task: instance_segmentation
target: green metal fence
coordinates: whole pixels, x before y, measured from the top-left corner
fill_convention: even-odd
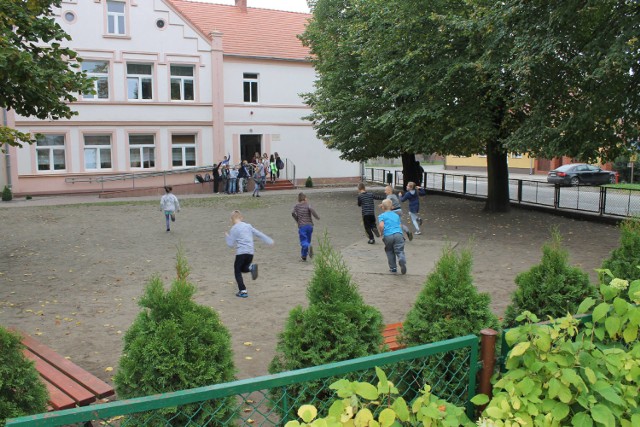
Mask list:
[[[112,426],[277,426],[284,425],[302,404],[311,403],[319,408],[320,413],[325,413],[329,403],[336,399],[328,386],[339,378],[375,382],[375,366],[382,368],[404,397],[409,400],[427,383],[431,384],[433,393],[455,404],[466,406],[469,416],[473,411],[473,405],[469,402],[475,393],[478,366],[479,340],[474,334],[452,339],[371,356],[278,374],[193,389],[71,409],[11,419],[7,420],[7,426],[57,426],[79,424],[94,421],[93,425]],[[303,394],[311,397],[310,401],[302,401],[298,398]]]

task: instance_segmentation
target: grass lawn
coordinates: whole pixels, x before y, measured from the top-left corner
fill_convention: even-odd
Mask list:
[[[631,184],[627,183],[621,183],[619,184],[612,184],[605,186],[608,188],[622,189],[633,190],[640,190],[640,183],[635,183]]]

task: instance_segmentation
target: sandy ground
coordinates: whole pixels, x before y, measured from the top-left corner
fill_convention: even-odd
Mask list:
[[[174,274],[176,248],[182,245],[191,268],[191,280],[197,287],[196,302],[215,308],[231,333],[239,379],[267,374],[267,368],[289,311],[296,305],[306,305],[306,286],[313,272],[313,264],[300,262],[296,226],[290,215],[297,191],[264,193],[260,200],[249,195],[181,198],[183,206],[171,233],[166,233],[157,199],[85,204],[90,199],[75,198],[73,204],[59,205],[61,200],[0,203],[2,243],[0,247],[0,325],[22,329],[108,382],[116,371],[125,333],[140,309],[136,303],[151,275],[159,275],[168,287]],[[544,213],[514,208],[510,213],[493,215],[482,212],[483,203],[443,196],[421,198],[424,234],[407,243],[408,272],[406,276],[388,274],[382,243],[367,245],[354,189],[330,190],[310,190],[309,199],[321,217],[315,226],[314,239],[327,232],[334,247],[341,251],[366,302],[382,311],[386,324],[403,320],[446,244],[471,247],[474,257],[473,277],[478,290],[491,294],[493,310],[500,316],[508,304],[516,275],[540,261],[542,244],[549,238],[551,226],[559,227],[572,263],[588,271],[595,282],[594,270],[618,243],[619,233],[614,226],[559,217]],[[255,260],[261,267],[256,282],[246,276],[250,298],[237,299],[232,265],[235,253],[224,244],[224,234],[230,226],[229,214],[232,209],[242,209],[247,221],[276,240],[273,248],[258,242]]]

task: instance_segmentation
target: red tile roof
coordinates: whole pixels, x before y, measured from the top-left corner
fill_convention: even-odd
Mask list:
[[[311,14],[246,7],[245,13],[238,7],[231,5],[224,5],[182,0],[165,0],[171,5],[202,33],[208,37],[211,31],[217,30],[223,32],[223,52],[227,55],[232,55],[293,60],[305,60],[309,55],[309,51],[296,36],[302,33]]]

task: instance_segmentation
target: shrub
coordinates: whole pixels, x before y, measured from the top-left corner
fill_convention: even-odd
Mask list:
[[[620,225],[620,245],[612,252],[610,257],[603,262],[602,268],[610,270],[615,277],[624,278],[631,280],[640,279],[640,269],[637,267],[640,266],[640,218],[625,219]]]
[[[313,182],[311,176],[310,176],[306,179],[305,183],[305,187],[308,188],[312,188],[313,186]]]
[[[526,310],[535,314],[540,318],[546,320],[548,316],[555,317],[563,316],[569,313],[575,313],[578,306],[586,297],[597,295],[597,289],[590,283],[588,274],[579,268],[569,266],[568,261],[569,254],[562,246],[562,240],[558,231],[554,229],[550,241],[545,244],[542,249],[543,253],[541,263],[532,267],[531,269],[516,276],[515,282],[518,287],[512,296],[512,302],[506,309],[503,323],[503,327],[507,328],[517,325],[516,317]]]
[[[25,198],[27,200],[32,200],[32,196],[30,195],[26,195]]]
[[[11,201],[13,198],[12,192],[10,188],[9,187],[5,185],[5,186],[2,192],[2,201]]]
[[[270,374],[356,358],[379,353],[383,342],[381,331],[383,326],[381,313],[375,308],[365,304],[354,283],[342,258],[330,245],[327,234],[320,241],[315,260],[314,274],[307,289],[308,308],[296,307],[291,311],[283,331],[279,336],[275,355],[269,366]],[[290,396],[297,396],[298,402],[310,402],[315,399],[320,401],[328,399],[330,395],[321,381],[290,385],[286,393]],[[272,390],[272,399],[277,402],[283,391],[279,388]],[[295,415],[292,408],[290,415]]]
[[[427,278],[426,282],[413,307],[408,313],[399,339],[409,347],[471,334],[476,334],[483,328],[498,328],[500,322],[490,309],[490,296],[485,293],[478,293],[471,276],[472,256],[470,250],[463,250],[459,255],[450,247],[446,247],[434,270]],[[430,358],[422,369],[422,383],[431,384],[436,395],[454,403],[460,401],[466,393],[467,382],[465,378],[468,368],[466,358],[469,350],[446,353],[444,357]]]
[[[124,337],[124,349],[114,381],[119,398],[132,398],[233,381],[235,370],[232,356],[230,334],[221,322],[217,313],[210,308],[196,304],[192,299],[196,289],[187,281],[189,269],[181,250],[179,250],[176,263],[177,277],[172,284],[170,290],[166,292],[160,278],[153,277],[138,304],[143,308]],[[127,422],[143,425],[159,414],[165,418],[163,425],[183,426],[188,424],[201,425],[222,425],[228,422],[235,410],[235,401],[231,397],[226,399],[165,409],[159,412],[135,415]]]
[[[33,362],[24,357],[21,339],[18,335],[0,327],[0,425],[4,425],[7,418],[36,414],[46,412],[48,394],[45,386],[41,381]]]
[[[507,345],[512,346],[506,362],[507,372],[497,379],[493,388],[493,399],[489,402],[487,396],[479,395],[472,400],[477,404],[488,403],[483,415],[491,420],[490,424],[498,427],[518,425],[545,426],[567,425],[580,426],[627,426],[640,425],[637,391],[640,383],[640,347],[638,343],[638,327],[640,323],[640,279],[633,282],[614,278],[610,285],[600,284],[601,300],[587,297],[580,305],[577,313],[585,313],[593,308],[592,317],[583,325],[571,315],[551,321],[548,325],[535,324],[539,320],[534,314],[526,312],[517,319],[528,321],[523,325],[509,330],[506,334]]]
[[[296,420],[288,422],[284,427],[292,427],[311,426],[315,427],[342,426],[429,426],[433,427],[446,426],[456,427],[463,426],[476,426],[466,416],[463,409],[436,397],[430,393],[430,388],[427,384],[418,397],[409,406],[404,399],[398,395],[398,390],[387,378],[382,369],[376,368],[378,380],[377,387],[367,382],[351,381],[344,379],[337,381],[329,386],[341,399],[334,402],[331,406],[327,417],[315,419],[318,412],[314,405],[302,405],[296,414],[302,419],[302,423]]]

